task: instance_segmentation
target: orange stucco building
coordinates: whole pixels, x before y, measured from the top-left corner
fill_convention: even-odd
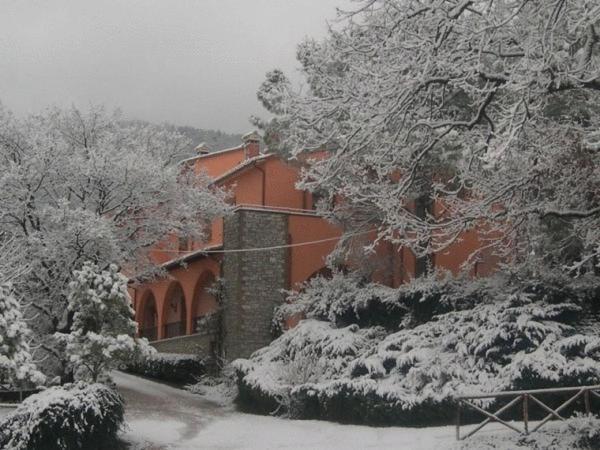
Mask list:
[[[249,354],[270,340],[269,330],[273,309],[283,298],[282,289],[294,289],[314,275],[324,271],[327,257],[334,248],[342,230],[315,214],[312,195],[295,187],[300,171],[299,167],[275,155],[261,152],[259,138],[255,132],[244,136],[244,142],[238,147],[209,153],[204,145],[197,146],[198,155],[181,163],[197,172],[204,171],[212,178],[214,184],[231,191],[234,210],[232,216],[214,221],[205,243],[169,239],[153,253],[153,259],[168,271],[169,277],[135,287],[132,293],[140,335],[149,338],[160,351],[218,353],[231,359]],[[415,258],[409,251],[387,244],[381,244],[373,257],[376,279],[394,287],[408,280],[415,272]],[[461,241],[442,254],[435,255],[434,264],[456,272],[469,253],[480,245],[476,233],[467,233]],[[225,304],[219,308],[214,292],[215,280],[223,278]],[[218,332],[212,320],[218,308],[223,311]],[[477,270],[480,274],[492,271],[492,265],[482,263]]]

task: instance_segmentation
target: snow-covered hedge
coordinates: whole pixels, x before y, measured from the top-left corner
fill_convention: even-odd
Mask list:
[[[115,448],[117,434],[123,422],[124,407],[123,400],[116,391],[102,384],[78,384],[51,388],[28,398],[9,416],[0,425],[0,448],[18,450],[82,449],[95,450]]]
[[[155,353],[138,362],[135,362],[127,367],[127,371],[148,377],[179,384],[183,384],[194,383],[198,378],[206,373],[206,362],[197,355],[187,354]]]
[[[296,387],[325,380],[338,378],[350,372],[350,364],[362,354],[376,345],[376,336],[383,338],[382,329],[371,329],[361,330],[356,324],[343,328],[335,328],[327,322],[308,319],[300,322],[298,326],[286,332],[269,346],[257,351],[250,360],[235,360],[233,366],[238,377],[239,400],[242,407],[264,413],[268,413],[278,409],[289,409],[290,391]]]
[[[240,403],[247,408],[260,412],[284,411],[296,418],[323,418],[347,422],[362,422],[380,424],[420,424],[452,420],[456,395],[503,390],[593,384],[600,382],[600,337],[585,319],[589,317],[588,305],[596,285],[581,281],[563,285],[550,278],[542,282],[534,278],[512,281],[501,275],[494,279],[473,281],[440,279],[443,290],[429,278],[419,285],[401,287],[396,290],[396,298],[407,311],[396,330],[381,326],[360,326],[356,323],[344,327],[328,312],[339,311],[339,305],[357,305],[349,299],[338,302],[331,301],[328,290],[321,305],[309,304],[304,310],[309,318],[245,360],[233,362],[237,373]],[[320,303],[316,289],[312,294],[314,303]],[[429,303],[426,308],[420,304],[419,297]],[[338,290],[340,280],[332,280]],[[360,314],[369,315],[367,306]]]
[[[286,302],[275,311],[273,327],[276,332],[280,332],[286,318],[299,315],[308,318],[327,321],[338,327],[355,324],[361,327],[382,326],[391,330],[426,322],[434,316],[447,312],[471,308],[491,295],[492,284],[487,279],[470,280],[464,277],[455,277],[448,273],[438,272],[422,278],[415,282],[405,284],[397,288],[392,288],[365,280],[357,276],[340,272],[334,272],[331,278],[315,277],[305,284],[300,291],[290,291]]]
[[[363,326],[381,325],[396,327],[406,312],[404,305],[398,301],[399,294],[397,290],[379,284],[368,282],[358,277],[348,276],[341,272],[334,272],[331,278],[315,277],[305,284],[301,290],[289,292],[287,302],[278,308],[274,317],[274,329],[278,331],[286,318],[299,314],[309,318],[328,321],[338,326],[344,326],[352,324]]]

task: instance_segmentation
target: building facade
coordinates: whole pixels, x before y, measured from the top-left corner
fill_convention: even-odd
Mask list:
[[[215,185],[231,190],[234,209],[231,215],[213,222],[204,243],[171,240],[156,250],[152,258],[166,269],[168,276],[163,279],[137,286],[131,290],[140,335],[148,338],[160,352],[197,353],[207,356],[221,356],[228,360],[248,356],[271,341],[271,322],[274,308],[284,300],[284,290],[299,288],[303,282],[318,274],[326,272],[326,261],[342,231],[316,214],[312,194],[295,188],[301,171],[298,167],[275,155],[261,152],[259,137],[256,133],[248,133],[239,147],[212,152],[202,145],[197,147],[198,155],[181,163],[198,173],[203,171],[211,177]],[[378,247],[369,264],[375,264],[374,276],[378,281],[396,287],[414,276],[418,263],[409,251],[385,243]],[[480,245],[476,233],[465,233],[462,239],[442,254],[435,255],[434,264],[456,272],[472,250]],[[492,263],[479,265],[477,271],[482,274],[492,270]],[[366,264],[366,261],[354,261],[349,264]],[[372,237],[363,235],[364,244]]]

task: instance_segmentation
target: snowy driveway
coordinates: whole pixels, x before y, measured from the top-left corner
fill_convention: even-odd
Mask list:
[[[222,417],[225,412],[224,408],[220,407],[184,390],[173,387],[121,372],[113,372],[113,378],[126,403],[126,420],[129,428],[126,432],[126,440],[136,443],[132,448],[148,450],[188,448],[184,444],[194,440],[200,430],[206,427],[208,423],[218,417]]]
[[[128,374],[114,372],[113,377],[126,401],[126,419],[130,427],[122,436],[132,444],[132,450],[250,449],[384,449],[409,450],[441,450],[455,448],[454,430],[451,426],[421,429],[405,428],[378,428],[335,424],[331,422],[290,420],[239,413],[216,405],[188,392]]]

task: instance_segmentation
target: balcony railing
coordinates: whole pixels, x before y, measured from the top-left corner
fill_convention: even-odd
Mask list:
[[[146,338],[150,341],[154,341],[157,340],[158,334],[158,328],[156,327],[147,327],[149,328],[144,328],[140,329],[139,333],[140,337],[142,337]]]
[[[168,338],[180,336],[185,335],[186,328],[184,320],[179,322],[175,322],[164,325],[164,338]]]

